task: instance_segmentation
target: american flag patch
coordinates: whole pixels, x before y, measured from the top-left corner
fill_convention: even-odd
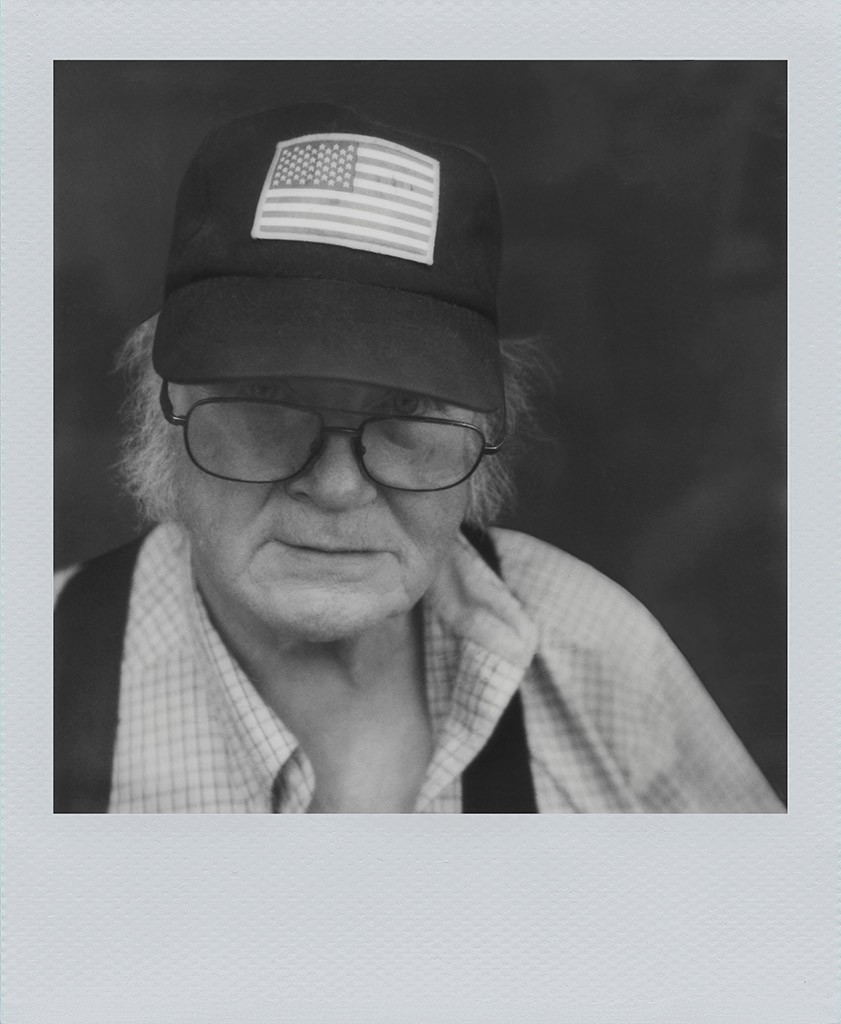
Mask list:
[[[438,214],[439,188],[439,162],[408,148],[378,138],[351,134],[329,133],[301,137],[278,143],[259,201],[251,233],[253,238],[304,241],[346,246],[432,265]]]

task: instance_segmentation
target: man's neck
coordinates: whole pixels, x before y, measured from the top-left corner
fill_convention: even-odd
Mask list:
[[[432,755],[433,735],[425,693],[421,612],[419,607],[412,612],[386,620],[362,634],[328,643],[279,643],[269,651],[250,648],[246,655],[225,637],[265,702],[274,710],[296,738],[313,767],[317,784],[312,810],[337,811],[412,811]]]
[[[228,617],[224,625],[214,613],[213,602],[205,599],[205,605],[217,631],[265,701],[291,729],[305,717],[324,718],[347,713],[351,707],[385,710],[396,701],[419,700],[424,690],[422,610],[419,605],[409,612],[390,617],[358,633],[324,642],[316,642],[267,634],[264,630],[241,628],[236,620]]]

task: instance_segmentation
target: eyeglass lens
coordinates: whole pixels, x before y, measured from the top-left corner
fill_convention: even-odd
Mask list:
[[[316,412],[286,406],[249,401],[210,401],[193,406],[187,418],[185,439],[189,453],[198,466],[210,473],[230,479],[251,482],[271,482],[286,479],[300,472],[322,445],[322,420]],[[384,485],[409,490],[432,490],[453,486],[471,473],[481,457],[484,441],[480,432],[470,427],[444,421],[432,422],[407,418],[370,420],[364,424],[359,449],[366,470],[371,477]]]

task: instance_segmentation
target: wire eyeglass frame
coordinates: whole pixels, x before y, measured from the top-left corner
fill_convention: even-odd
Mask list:
[[[200,399],[191,405],[184,416],[175,413],[168,389],[169,382],[163,379],[160,394],[160,406],[167,422],[184,430],[185,449],[192,462],[201,471],[216,478],[240,483],[271,484],[290,481],[304,474],[317,462],[323,451],[327,434],[343,434],[352,438],[352,447],[357,464],[367,479],[380,486],[395,490],[417,493],[427,493],[451,489],[469,479],[476,471],[485,455],[496,455],[504,445],[506,438],[506,407],[503,399],[500,439],[494,444],[488,443],[483,431],[473,423],[440,417],[392,414],[380,414],[364,417],[355,427],[327,425],[319,408],[287,401],[241,397],[211,397]],[[233,403],[283,407],[306,412],[317,417],[320,423],[318,441],[302,467],[287,476],[263,480],[251,480],[224,475],[208,469],[196,459],[189,444],[188,425],[193,411],[201,406],[229,404]],[[468,472],[453,482],[437,487],[404,487],[383,482],[371,473],[365,463],[362,436],[364,429],[370,422],[399,421],[434,423],[465,428],[478,434],[482,441],[475,463]],[[324,410],[340,412],[350,410]]]

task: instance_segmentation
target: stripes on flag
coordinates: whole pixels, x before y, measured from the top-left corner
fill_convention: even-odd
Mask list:
[[[432,265],[437,224],[439,196],[439,161],[413,150],[375,137],[338,133],[305,136],[278,143],[257,207],[251,234],[253,238],[317,242],[351,247]]]

